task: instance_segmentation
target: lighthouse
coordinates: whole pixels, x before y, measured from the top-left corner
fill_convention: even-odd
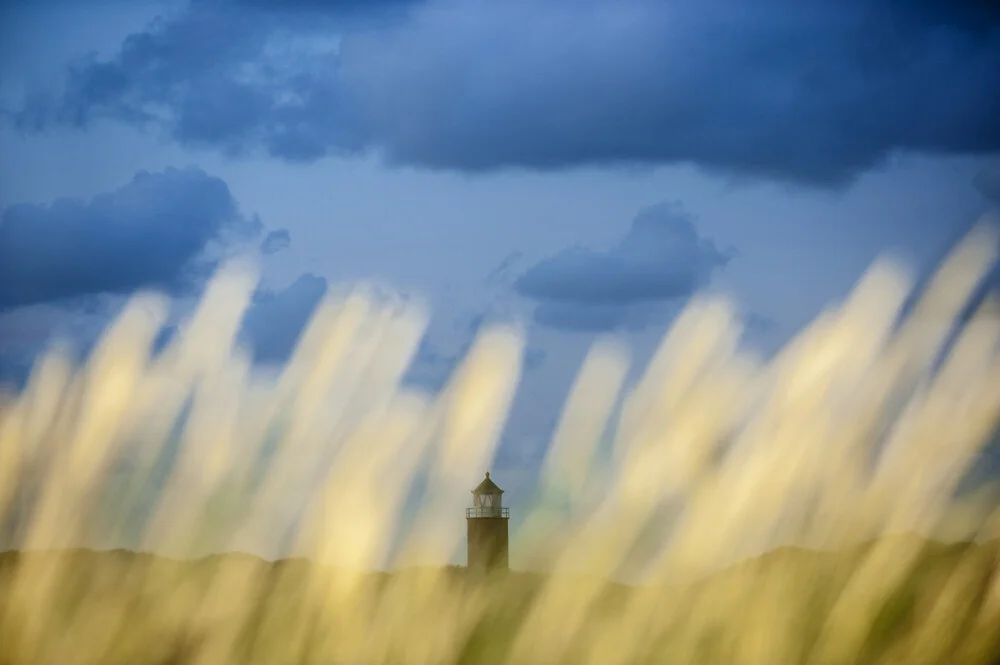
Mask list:
[[[493,482],[488,471],[483,481],[471,492],[473,496],[473,506],[466,511],[467,527],[468,569],[472,571],[486,572],[509,570],[508,524],[509,520],[509,509],[502,506],[502,496],[504,491]]]

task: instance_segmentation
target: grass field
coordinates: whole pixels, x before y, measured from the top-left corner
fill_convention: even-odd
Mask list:
[[[361,291],[321,304],[293,359],[278,378],[259,375],[234,338],[256,279],[247,265],[234,265],[217,276],[189,324],[164,351],[152,353],[168,304],[154,294],[136,298],[81,368],[56,349],[37,366],[29,385],[0,405],[0,524],[6,552],[0,556],[0,661],[3,665],[295,663],[601,665],[636,663],[815,664],[863,663],[992,665],[1000,661],[1000,515],[994,478],[970,487],[967,481],[1000,425],[1000,320],[993,300],[984,304],[951,342],[955,321],[979,279],[996,258],[996,235],[982,227],[957,249],[901,324],[898,316],[913,285],[903,269],[887,262],[874,266],[847,301],[831,307],[767,364],[742,349],[736,308],[724,299],[696,298],[675,323],[637,385],[626,385],[627,351],[614,340],[598,341],[580,371],[545,459],[534,508],[512,538],[520,571],[479,578],[446,564],[462,546],[461,510],[492,457],[519,380],[524,334],[514,325],[484,330],[443,392],[431,396],[400,382],[421,340],[426,314],[413,304],[383,301]],[[246,553],[274,543],[298,557],[271,562]],[[414,512],[407,503],[419,476],[428,488]]]
[[[304,559],[271,561],[233,554],[182,561],[128,551],[73,550],[40,554],[5,553],[0,558],[0,594],[9,594],[16,569],[59,558],[60,577],[50,601],[57,610],[46,618],[47,630],[64,642],[63,662],[146,663],[187,662],[219,631],[234,637],[225,654],[230,661],[248,663],[303,662],[450,662],[467,664],[511,662],[512,651],[535,603],[556,588],[569,595],[589,580],[516,572],[491,580],[471,579],[461,567],[367,574],[356,580],[355,602],[333,612],[310,600],[312,580],[355,577],[346,571],[324,570]],[[691,587],[632,587],[603,580],[573,640],[551,662],[719,663],[764,661],[758,658],[786,658],[780,662],[808,662],[827,620],[861,560],[878,544],[869,544],[853,551],[833,553],[788,548],[744,562]],[[912,571],[883,599],[866,623],[862,642],[838,662],[978,662],[995,663],[1000,641],[994,628],[978,624],[1000,551],[998,543],[944,545],[912,537],[904,549],[921,548]],[[253,582],[241,608],[206,621],[188,613],[211,603],[212,581],[238,571]],[[468,614],[452,617],[433,654],[420,653],[434,644],[433,634],[421,634],[419,642],[404,624],[417,621],[424,630],[443,629],[441,616],[429,620],[413,602],[429,585]],[[616,645],[629,653],[629,659],[599,651],[609,635],[620,639],[623,619],[635,605],[644,607],[644,636]],[[27,618],[8,606],[3,617],[4,662],[18,662],[19,631]],[[81,618],[106,613],[110,605],[119,614],[96,625]],[[931,624],[926,612],[946,607],[949,615]],[[755,639],[769,642],[755,658],[748,652]],[[389,608],[398,605],[404,614],[392,628]],[[368,638],[359,641],[354,631],[363,626]],[[772,643],[787,640],[784,652]],[[914,653],[914,642],[928,651]],[[780,614],[767,605],[781,603]]]

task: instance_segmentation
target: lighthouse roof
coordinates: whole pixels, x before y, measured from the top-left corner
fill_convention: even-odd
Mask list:
[[[475,495],[494,494],[502,494],[504,491],[500,488],[491,480],[489,472],[486,472],[485,479],[471,492]]]

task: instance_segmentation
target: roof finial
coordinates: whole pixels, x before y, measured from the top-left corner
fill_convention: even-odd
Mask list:
[[[485,475],[486,479],[489,479],[490,477],[490,473],[487,471]]]

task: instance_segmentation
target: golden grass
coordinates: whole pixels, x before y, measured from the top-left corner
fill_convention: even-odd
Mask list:
[[[218,275],[182,334],[160,355],[150,351],[168,304],[155,294],[135,298],[81,369],[56,349],[38,365],[27,388],[0,405],[0,522],[8,551],[0,561],[0,664],[192,663],[538,664],[718,663],[754,665],[868,663],[996,663],[1000,649],[1000,512],[992,486],[960,494],[957,487],[1000,423],[1000,319],[989,304],[966,326],[939,369],[934,364],[957,314],[996,253],[995,233],[981,226],[945,262],[913,313],[897,327],[897,314],[912,285],[904,270],[888,261],[874,265],[845,303],[830,308],[768,364],[740,349],[740,322],[726,299],[697,298],[675,323],[638,384],[624,391],[628,353],[612,340],[598,341],[580,371],[542,470],[538,500],[513,539],[517,561],[540,571],[481,579],[444,565],[463,545],[461,515],[470,487],[488,466],[520,376],[523,332],[497,325],[482,333],[445,390],[435,398],[400,384],[424,331],[425,313],[415,305],[380,301],[361,291],[322,303],[291,362],[275,380],[259,375],[234,339],[256,278],[247,265],[233,265]],[[412,484],[425,469],[428,492],[415,516],[406,511]],[[204,556],[213,552],[255,552],[263,549],[310,557],[272,562],[248,555]],[[597,460],[610,422],[614,426],[610,465]],[[93,550],[124,545],[158,555]]]

